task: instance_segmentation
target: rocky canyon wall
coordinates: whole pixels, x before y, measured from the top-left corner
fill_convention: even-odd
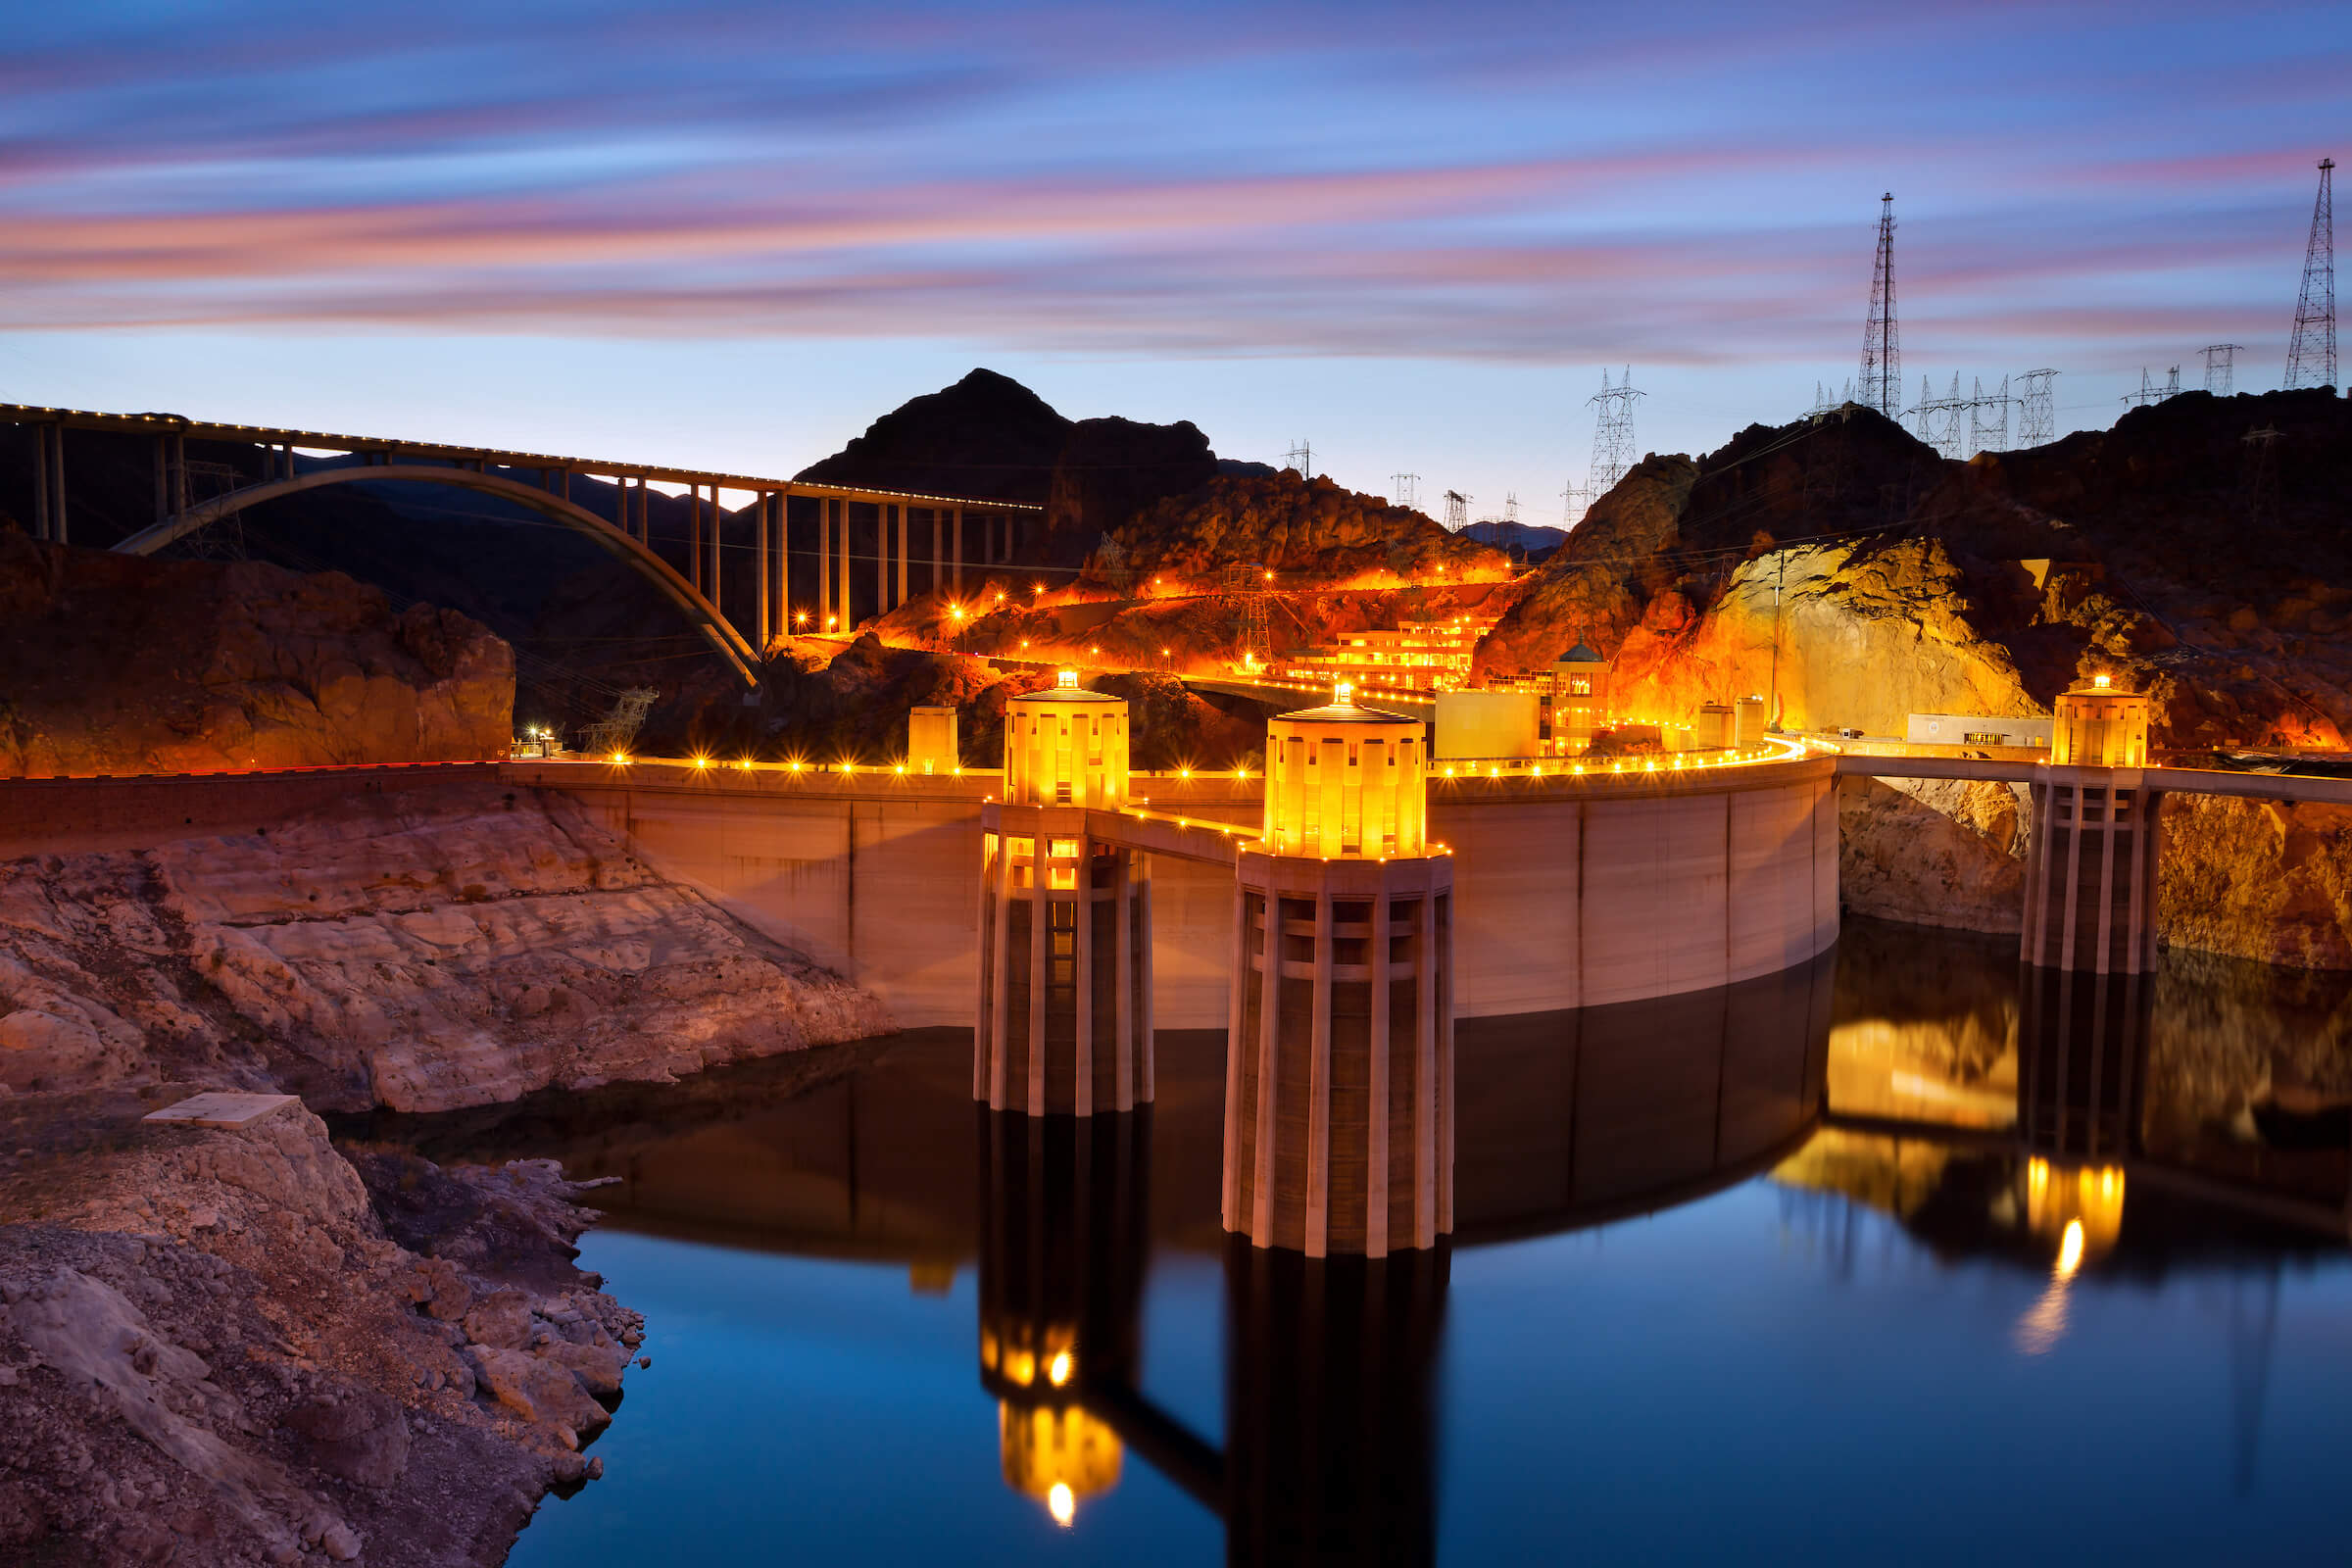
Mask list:
[[[40,543],[0,526],[0,776],[160,773],[337,763],[432,761],[501,756],[511,740],[514,679],[512,650],[474,620],[421,604],[396,613],[381,591],[333,572],[304,575],[260,563],[169,562]]]
[[[438,1109],[507,1101],[544,1087],[581,1088],[620,1079],[664,1080],[708,1065],[886,1032],[891,1022],[875,998],[740,925],[697,893],[662,879],[558,795],[471,782],[348,800],[269,830],[170,842],[145,851],[35,858],[0,864],[0,1090],[54,1090],[179,1079],[225,1087],[285,1089],[318,1109]]]
[[[2170,795],[2159,810],[2158,939],[2169,947],[2305,969],[2352,970],[2352,808]],[[1909,923],[2006,934],[2020,930],[2032,816],[2029,793],[2022,785],[1849,778],[1839,782],[1840,902],[1850,912]]]

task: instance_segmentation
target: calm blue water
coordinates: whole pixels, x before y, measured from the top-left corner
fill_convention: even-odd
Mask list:
[[[951,1036],[906,1037],[808,1081],[751,1076],[729,1093],[631,1092],[420,1137],[434,1154],[547,1152],[630,1181],[582,1258],[648,1318],[653,1357],[600,1442],[607,1479],[540,1509],[513,1560],[547,1567],[679,1561],[1211,1563],[1301,1560],[2309,1563],[2345,1560],[2343,1458],[2352,1451],[2352,1259],[2341,1240],[2344,1155],[2328,1112],[2280,1124],[2276,1083],[2328,1078],[2335,1055],[2309,1048],[2313,997],[2264,1000],[2241,974],[2169,974],[2099,1038],[2029,994],[2002,951],[1877,932],[1777,988],[1462,1034],[1461,1237],[1434,1267],[1320,1270],[1226,1247],[1216,1229],[1217,1040],[1170,1041],[1155,1111],[1094,1139],[1084,1203],[1069,1174],[1078,1141],[964,1105],[968,1046]],[[1102,1418],[1093,1466],[1049,1462],[1008,1483],[1005,1383],[983,1384],[983,1319],[1000,1335],[1076,1324]],[[1123,1147],[1143,1175],[1113,1193],[1105,1153]],[[1054,1520],[1051,1478],[1070,1478],[1071,1524]],[[2228,982],[2231,1007],[2183,1006]]]

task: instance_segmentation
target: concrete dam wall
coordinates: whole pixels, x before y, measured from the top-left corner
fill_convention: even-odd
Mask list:
[[[1826,951],[1838,934],[1838,833],[1831,759],[1613,779],[1433,780],[1430,832],[1454,855],[1456,1016],[1487,1017],[1582,1007],[1708,989],[1778,972]],[[999,787],[997,774],[968,769],[961,778],[820,774],[565,763],[509,763],[509,781],[564,791],[631,844],[662,874],[704,889],[744,920],[880,995],[901,1026],[971,1026],[978,1000],[979,806]],[[1234,899],[1230,869],[1154,856],[1152,868],[1156,1026],[1224,1029]],[[1261,812],[1256,781],[1138,776],[1132,793],[1155,809],[1254,828]]]

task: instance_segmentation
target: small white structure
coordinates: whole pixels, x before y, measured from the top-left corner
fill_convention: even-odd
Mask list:
[[[2054,719],[2047,717],[2003,716],[1915,712],[1908,715],[1906,738],[1907,744],[2048,749],[2052,744]]]
[[[1534,758],[1543,754],[1540,732],[1541,694],[1532,690],[1504,690],[1500,691],[1440,692],[1436,695],[1435,755],[1439,760]]]
[[[959,765],[956,708],[949,707],[914,707],[909,709],[907,765],[909,771],[930,774],[952,774]]]

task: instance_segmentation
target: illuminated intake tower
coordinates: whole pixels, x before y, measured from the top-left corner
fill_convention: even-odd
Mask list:
[[[974,1057],[974,1097],[994,1109],[1082,1115],[1132,1108],[1152,1099],[1150,896],[1146,859],[1125,848],[1088,837],[1089,811],[1115,810],[1127,801],[1129,712],[1125,701],[1079,687],[1066,669],[1054,687],[1006,703],[1004,801],[984,807],[980,1006]]]
[[[1380,1256],[1433,1245],[1452,1228],[1451,859],[1426,846],[1426,733],[1421,721],[1355,705],[1344,685],[1332,705],[1286,714],[1269,722],[1263,845],[1241,853],[1237,875],[1225,1126],[1223,1225],[1256,1244],[1306,1253]]]
[[[2144,783],[2151,698],[2119,689],[2102,673],[2057,697],[2050,762],[2035,770],[2032,800],[2034,827],[2020,954],[2029,966],[2110,974],[2137,974],[2152,971],[2155,961],[2156,822],[2161,794]]]

